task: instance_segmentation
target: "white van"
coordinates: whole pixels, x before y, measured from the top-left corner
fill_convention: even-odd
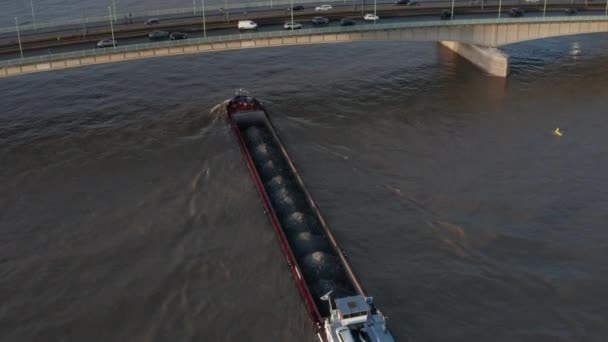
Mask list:
[[[250,20],[242,20],[238,21],[238,29],[241,30],[256,30],[258,25],[254,21]]]

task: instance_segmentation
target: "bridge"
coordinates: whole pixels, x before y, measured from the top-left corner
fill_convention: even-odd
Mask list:
[[[183,40],[133,44],[100,49],[81,49],[74,51],[21,58],[0,60],[0,77],[5,77],[31,73],[115,62],[157,57],[254,48],[317,44],[330,44],[363,41],[428,41],[439,42],[467,59],[493,76],[506,77],[509,69],[508,56],[501,52],[498,47],[519,42],[552,37],[603,32],[608,32],[608,15],[579,15],[575,16],[557,15],[529,17],[511,18],[507,17],[446,20],[433,19],[429,20],[409,20],[405,18],[386,23],[382,22],[350,26],[333,26],[318,28],[306,28],[298,30],[282,30],[280,26],[263,32],[224,34]]]

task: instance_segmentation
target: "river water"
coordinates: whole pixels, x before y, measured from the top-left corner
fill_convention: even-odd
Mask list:
[[[251,50],[143,60],[1,79],[0,84],[0,341],[312,341],[312,336],[305,310],[219,105],[242,86],[264,101],[302,176],[369,293],[389,318],[389,325],[398,341],[605,341],[608,334],[608,275],[605,262],[608,251],[608,137],[606,130],[608,83],[608,35],[600,34],[531,42],[504,48],[512,57],[512,76],[506,81],[487,77],[469,63],[431,43],[374,42]],[[561,138],[551,133],[557,126],[565,133]]]

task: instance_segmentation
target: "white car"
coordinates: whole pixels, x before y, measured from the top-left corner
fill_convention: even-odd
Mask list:
[[[526,0],[523,2],[530,4],[535,4],[540,3],[540,0]]]
[[[284,29],[302,29],[302,25],[301,23],[293,22],[286,22],[284,25]]]
[[[97,44],[98,49],[99,48],[114,47],[118,45],[116,41],[112,39],[102,39],[104,40],[100,40]]]
[[[364,17],[363,18],[364,20],[369,21],[376,21],[380,19],[379,16],[369,13],[367,15],[366,13]]]
[[[256,30],[258,26],[254,21],[250,20],[242,20],[238,21],[238,29],[241,30]]]
[[[331,5],[320,5],[322,6],[315,7],[315,11],[327,11],[333,9],[333,6]]]

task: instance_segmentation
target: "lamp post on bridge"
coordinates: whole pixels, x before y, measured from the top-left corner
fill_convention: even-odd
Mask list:
[[[376,21],[377,13],[377,0],[374,0],[374,24],[376,24],[377,20]]]
[[[112,0],[113,6],[114,22],[115,23],[117,22],[116,9],[116,5],[115,0]]]
[[[606,15],[608,16],[608,0],[607,0],[605,14]]]
[[[86,13],[86,7],[83,11],[83,18],[82,22],[83,38],[87,39],[86,38],[87,33],[87,29],[88,19]]]
[[[34,30],[37,30],[35,14],[34,10],[33,1],[34,0],[30,0],[31,9],[32,17],[33,24]]]
[[[113,26],[112,15],[112,11],[110,6],[108,6],[109,13],[110,17],[110,24],[111,26],[112,42],[114,50],[116,48],[116,44],[114,32]]]
[[[544,0],[543,15],[543,19],[545,18],[546,14],[546,12],[547,0]]]
[[[499,0],[498,16],[498,19],[502,18],[501,17],[501,12],[502,0]]]
[[[22,45],[21,41],[19,28],[18,21],[17,17],[15,17],[15,21],[17,34],[18,38],[20,53],[21,59],[23,59],[24,58],[23,53]]]
[[[451,9],[451,15],[450,20],[453,20],[454,16],[454,12],[455,0],[452,0]]]
[[[294,16],[293,12],[294,14],[293,5],[293,0],[291,0],[291,6],[290,10],[291,18],[291,30],[293,34],[294,26]]]
[[[205,39],[207,37],[206,32],[206,26],[205,9],[205,0],[201,0],[202,7],[203,25],[204,35]]]
[[[225,21],[228,22],[229,22],[229,13],[228,4],[228,0],[225,0],[225,5],[224,9],[225,13]]]

